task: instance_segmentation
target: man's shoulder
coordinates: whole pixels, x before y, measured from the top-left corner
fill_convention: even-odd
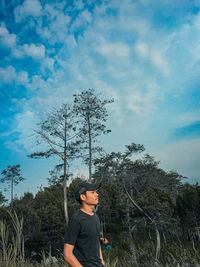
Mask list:
[[[78,210],[72,215],[71,220],[75,220],[79,218],[81,216],[81,212],[82,211]]]
[[[77,210],[72,216],[70,219],[70,221],[80,221],[85,218],[85,214],[80,210]]]

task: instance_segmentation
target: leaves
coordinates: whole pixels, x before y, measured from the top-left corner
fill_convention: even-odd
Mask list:
[[[106,125],[103,123],[107,121],[108,113],[105,107],[108,103],[112,103],[114,101],[113,99],[109,100],[101,100],[98,94],[96,94],[94,89],[90,89],[83,91],[79,94],[74,94],[74,111],[79,119],[79,136],[81,140],[80,148],[82,152],[82,157],[84,152],[88,150],[88,157],[83,157],[85,163],[89,165],[89,180],[91,180],[92,166],[93,159],[93,155],[100,151],[94,144],[97,140],[97,137],[102,134],[106,134],[112,131],[110,129],[106,129]]]
[[[12,189],[11,190],[11,203],[13,199],[13,194],[14,186],[16,186],[20,182],[25,180],[25,178],[21,176],[21,166],[19,165],[14,165],[12,166],[8,166],[7,169],[3,170],[2,173],[2,174],[4,177],[0,179],[1,184],[6,182],[8,184],[8,188]]]

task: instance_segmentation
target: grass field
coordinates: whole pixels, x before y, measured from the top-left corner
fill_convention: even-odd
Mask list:
[[[193,243],[185,240],[181,241],[178,237],[170,236],[161,241],[161,247],[158,260],[155,259],[156,245],[154,238],[150,236],[146,237],[137,235],[131,239],[121,240],[120,244],[114,246],[114,250],[107,251],[103,250],[104,259],[107,267],[149,267],[153,266],[174,267],[172,266],[181,267],[200,267],[200,242]],[[45,266],[62,267],[68,267],[63,258],[62,252],[60,252],[60,258],[53,262],[46,252],[41,252],[41,262],[34,262],[27,259],[26,260],[23,246],[21,232],[21,224],[16,214],[11,214],[14,232],[14,235],[10,236],[10,228],[2,221],[0,221],[0,267],[41,267]]]

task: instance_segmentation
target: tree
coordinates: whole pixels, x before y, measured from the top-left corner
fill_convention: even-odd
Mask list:
[[[37,247],[38,252],[42,250],[46,251],[51,248],[54,253],[57,253],[57,250],[63,248],[63,242],[62,238],[65,231],[66,231],[66,227],[63,223],[64,219],[63,198],[63,193],[62,195],[63,188],[61,184],[56,185],[52,185],[43,189],[36,194],[33,204],[34,209],[37,215],[40,219],[41,226],[40,231],[34,239],[33,244],[35,248]],[[68,202],[69,200],[69,191],[68,193]]]
[[[0,193],[0,205],[1,205],[7,201],[1,191]]]
[[[48,158],[54,156],[58,156],[60,160],[62,160],[61,164],[56,165],[56,169],[60,171],[63,170],[63,174],[59,180],[63,182],[64,196],[64,208],[66,224],[68,224],[69,216],[68,218],[67,191],[67,176],[68,178],[67,166],[69,166],[69,162],[73,160],[78,154],[80,141],[77,140],[78,135],[77,128],[77,121],[71,105],[67,104],[62,104],[58,110],[54,108],[51,112],[47,113],[45,120],[38,124],[38,128],[35,132],[38,143],[39,144],[43,143],[47,144],[47,150],[38,152],[28,155],[28,157],[33,158],[39,158],[44,157]]]
[[[100,206],[99,210],[104,209],[111,209],[111,222],[115,216],[115,223],[118,217],[128,233],[131,238],[137,232],[142,233],[154,230],[156,234],[156,247],[155,260],[159,260],[160,248],[160,232],[164,233],[177,231],[177,226],[179,222],[178,218],[174,216],[175,210],[175,206],[173,203],[173,199],[177,196],[179,189],[182,176],[174,172],[167,173],[157,167],[159,162],[154,161],[153,157],[147,154],[141,159],[132,161],[130,157],[134,154],[143,152],[145,150],[143,145],[132,144],[126,147],[126,151],[123,153],[115,153],[113,152],[99,159],[94,160],[96,168],[95,177],[102,179],[104,184],[109,184],[113,183],[112,189],[113,195],[117,195],[117,201],[111,201],[115,199],[110,193],[108,199],[106,199],[106,203],[103,203],[103,207]],[[118,185],[118,193],[114,186]],[[130,247],[131,251],[135,248]]]
[[[74,109],[76,114],[80,117],[81,123],[80,130],[82,142],[82,151],[88,151],[87,155],[84,155],[85,162],[89,165],[89,179],[91,182],[92,171],[92,167],[93,155],[97,152],[101,152],[102,148],[93,144],[97,141],[97,137],[103,134],[109,133],[112,130],[106,129],[105,122],[106,122],[108,115],[106,108],[105,109],[106,104],[114,102],[112,100],[101,100],[95,93],[95,89],[89,89],[84,91],[79,94],[74,94]]]
[[[15,186],[20,182],[25,180],[26,179],[22,177],[20,173],[21,173],[20,167],[22,166],[18,165],[14,165],[12,166],[8,166],[7,169],[3,170],[2,173],[2,174],[4,177],[0,179],[0,182],[4,183],[7,182],[8,186],[11,190],[11,205],[13,201],[14,187]]]
[[[136,229],[136,225],[150,225],[148,216],[144,217],[144,212],[147,214],[156,222],[159,230],[163,232],[170,231],[168,232],[173,232],[176,227],[172,227],[179,222],[174,217],[175,203],[174,199],[176,199],[180,190],[182,176],[177,173],[173,172],[166,173],[166,172],[158,167],[158,162],[154,161],[153,157],[147,154],[141,158],[134,161],[130,158],[134,154],[143,152],[145,147],[133,143],[130,145],[126,146],[126,150],[124,153],[118,152],[117,153],[113,152],[105,156],[95,160],[95,177],[100,178],[105,183],[112,183],[117,184],[120,188],[121,193],[118,192],[118,196],[120,195],[118,203],[118,210],[121,210],[121,217],[125,226],[128,228],[131,234],[133,229]],[[133,207],[133,203],[130,198],[142,208],[143,212],[140,212],[137,207]]]
[[[200,187],[197,185],[191,185],[186,183],[183,186],[181,194],[178,197],[176,201],[176,205],[177,213],[180,219],[184,235],[188,235],[190,239],[194,239],[192,238],[195,237],[195,229],[199,228],[200,222]]]

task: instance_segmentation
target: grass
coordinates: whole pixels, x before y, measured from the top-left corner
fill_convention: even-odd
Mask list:
[[[136,236],[131,242],[127,240],[122,240],[122,244],[113,251],[103,251],[104,259],[108,267],[127,267],[131,266],[136,267],[149,267],[154,266],[167,267],[200,267],[200,242],[196,242],[195,249],[191,242],[185,240],[181,240],[181,241],[174,236],[169,236],[166,241],[162,240],[161,244],[161,248],[159,261],[155,261],[156,243],[151,239],[142,239],[141,236]]]
[[[112,250],[108,251],[103,250],[103,254],[106,265],[106,267],[151,267],[155,266],[166,267],[168,266],[173,267],[200,266],[200,242],[195,243],[195,245],[188,241],[181,241],[176,237],[170,236],[161,241],[161,248],[159,262],[155,262],[155,258],[156,244],[154,238],[145,238],[138,235],[131,240],[121,238],[121,242],[115,245],[113,252]],[[64,261],[62,253],[60,255],[60,259],[56,262],[47,262],[49,254],[41,251],[41,256],[42,260],[41,263],[37,262],[32,262],[24,257],[22,229],[23,227],[23,219],[19,220],[15,212],[8,212],[11,218],[12,224],[11,226],[7,225],[4,221],[0,221],[0,267],[50,267],[48,266],[57,267],[65,267],[70,266]]]

